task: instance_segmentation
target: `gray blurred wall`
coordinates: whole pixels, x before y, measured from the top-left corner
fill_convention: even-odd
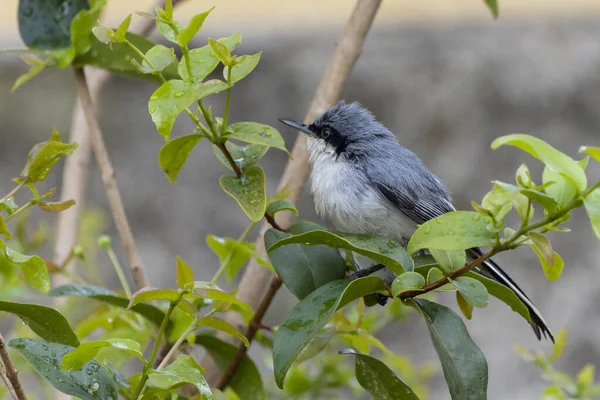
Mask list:
[[[491,23],[431,28],[402,27],[375,30],[369,37],[364,52],[344,94],[344,99],[361,101],[410,148],[448,185],[459,208],[469,208],[470,200],[480,200],[495,179],[513,182],[515,169],[524,161],[538,174],[541,170],[538,162],[512,148],[491,151],[489,145],[496,136],[518,132],[534,134],[573,156],[581,144],[600,146],[600,20],[575,20],[564,22]],[[157,154],[162,142],[147,113],[147,100],[155,86],[119,76],[109,84],[102,99],[102,124],[130,219],[153,286],[174,286],[174,259],[178,254],[194,267],[198,279],[210,279],[218,263],[205,244],[206,234],[237,237],[248,222],[233,200],[221,191],[216,180],[224,172],[204,141],[193,152],[176,185],[168,183],[158,165]],[[596,278],[600,273],[600,247],[582,210],[577,212],[570,223],[573,233],[552,236],[556,249],[567,263],[558,283],[547,283],[534,253],[524,248],[498,258],[539,307],[554,330],[569,327],[569,342],[564,360],[558,365],[573,374],[587,362],[600,362],[600,294]],[[234,89],[230,121],[254,120],[279,127],[290,148],[294,139],[290,131],[278,125],[277,117],[303,118],[338,33],[313,31],[302,36],[271,37],[266,34],[245,32],[246,41],[238,50],[248,53],[265,50],[258,68]],[[15,58],[1,56],[0,67],[0,194],[11,187],[9,178],[18,175],[30,146],[49,137],[53,125],[67,138],[74,98],[73,74],[68,70],[44,72],[39,78],[10,95],[11,82],[26,69]],[[537,370],[517,357],[512,350],[513,343],[549,350],[548,343],[538,343],[526,323],[503,304],[493,301],[486,310],[476,310],[473,320],[466,324],[488,358],[490,369],[489,399],[539,399],[544,385]],[[414,318],[400,328],[390,326],[381,336],[392,348],[422,361],[437,359],[422,321]],[[287,156],[273,149],[262,162],[267,172],[269,193],[273,194]],[[95,167],[90,175],[89,204],[107,210],[107,202]],[[295,301],[286,293],[281,293],[268,318],[276,324]],[[306,190],[299,205],[302,218],[316,220],[311,198]],[[432,399],[450,398],[440,375],[432,381]],[[174,131],[174,136],[191,132],[192,126],[182,117]],[[47,186],[59,186],[59,172],[54,172]],[[600,168],[591,162],[590,173],[598,180]],[[223,99],[217,98],[212,106],[221,113]],[[102,267],[110,274],[110,266],[102,258]],[[207,32],[208,37],[228,32]]]

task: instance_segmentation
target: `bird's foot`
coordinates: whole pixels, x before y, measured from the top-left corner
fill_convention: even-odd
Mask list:
[[[353,280],[370,275],[386,267],[382,264],[376,264],[376,265],[363,269],[352,272],[349,276],[349,280]]]

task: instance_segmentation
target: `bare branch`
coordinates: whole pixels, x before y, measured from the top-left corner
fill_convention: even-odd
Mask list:
[[[366,37],[382,0],[357,0],[355,7],[328,63],[326,70],[314,96],[308,112],[305,118],[305,122],[312,122],[316,116],[331,106],[338,100],[359,57]],[[304,135],[299,135],[295,143],[292,153],[293,158],[288,162],[278,186],[278,191],[287,188],[290,192],[289,201],[296,203],[307,180],[309,170],[305,139]],[[237,297],[246,302],[256,309],[260,304],[266,286],[272,276],[271,272],[252,261],[246,269],[241,280]],[[220,373],[210,358],[206,356],[202,363],[207,369],[205,377],[210,384],[214,385],[220,381],[219,377]],[[292,212],[278,212],[276,224],[284,229],[291,224],[293,217]],[[257,251],[264,256],[266,254],[263,237],[269,225],[264,222],[256,243]],[[228,320],[238,326],[242,326],[243,322],[237,314],[229,313],[227,316]],[[219,336],[224,340],[232,341],[229,337]]]
[[[18,372],[12,363],[9,357],[8,353],[6,349],[4,339],[0,333],[0,357],[5,368],[6,373],[6,377],[10,383],[10,387],[7,382],[7,385],[10,392],[14,399],[19,400],[26,400],[27,398],[18,377]],[[4,379],[4,375],[2,378]]]

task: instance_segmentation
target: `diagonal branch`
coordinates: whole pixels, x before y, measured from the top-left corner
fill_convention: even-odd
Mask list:
[[[18,377],[18,372],[12,363],[7,352],[4,340],[0,333],[0,357],[5,368],[5,377],[3,373],[2,379],[4,379],[11,394],[15,400],[26,400],[27,398]],[[6,382],[7,379],[10,382]]]
[[[305,118],[305,122],[312,122],[316,116],[331,106],[338,100],[361,53],[363,45],[382,0],[357,0],[355,7],[337,44],[314,96],[308,112]],[[308,158],[305,137],[301,134],[296,140],[292,153],[292,158],[287,164],[277,190],[285,188],[290,191],[289,200],[293,203],[297,202],[308,177]],[[267,283],[272,279],[272,273],[252,261],[246,269],[239,286],[238,297],[256,309],[261,305]],[[220,381],[219,377],[220,373],[210,358],[206,356],[202,363],[207,369],[205,376],[208,382],[214,385]],[[281,212],[277,214],[277,225],[285,229],[291,224],[294,215],[289,212]],[[256,243],[257,251],[264,256],[266,254],[263,237],[270,224],[264,223]],[[230,313],[227,318],[236,325],[241,327],[242,323],[238,315]],[[265,310],[269,305],[276,290],[268,290],[263,299],[268,299]],[[221,337],[226,341],[230,338]],[[231,377],[236,372],[232,370]]]

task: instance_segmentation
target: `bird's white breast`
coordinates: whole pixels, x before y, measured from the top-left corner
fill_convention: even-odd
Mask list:
[[[388,237],[404,243],[412,234],[416,228],[416,224],[385,199],[366,179],[362,172],[355,169],[353,164],[337,157],[335,150],[326,145],[323,141],[309,137],[307,144],[310,156],[311,172],[311,191],[314,196],[316,211],[322,217],[331,221],[339,231],[353,233],[370,233]]]

